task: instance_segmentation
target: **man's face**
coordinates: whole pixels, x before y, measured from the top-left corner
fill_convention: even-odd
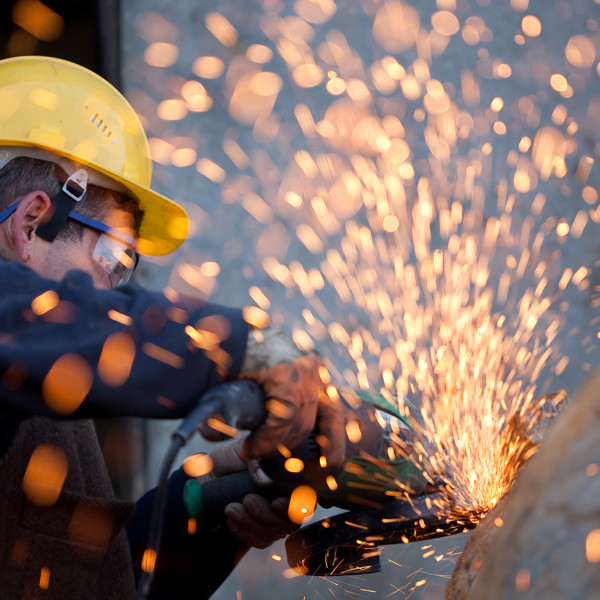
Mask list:
[[[101,259],[94,255],[101,233],[84,225],[82,239],[64,239],[60,237],[50,243],[38,237],[30,266],[41,275],[50,279],[59,280],[70,270],[76,269],[85,271],[92,277],[95,287],[103,289],[109,289],[118,283],[115,276],[111,276],[101,263]],[[135,237],[134,224],[134,217],[128,212],[120,208],[114,202],[102,222],[114,229],[129,236]]]

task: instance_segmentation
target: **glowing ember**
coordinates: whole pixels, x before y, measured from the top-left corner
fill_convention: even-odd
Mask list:
[[[316,506],[317,499],[315,491],[310,486],[301,485],[294,489],[290,498],[290,501],[288,509],[288,515],[291,521],[295,523],[300,524],[314,513]]]
[[[40,572],[39,587],[44,590],[48,589],[50,582],[51,570],[47,567],[42,567]]]
[[[141,567],[144,572],[152,572],[156,566],[157,555],[156,551],[148,547],[143,554]]]
[[[57,501],[68,472],[68,464],[67,459],[63,452],[55,446],[47,444],[43,444],[36,447],[30,458],[23,480],[23,490],[30,501],[41,506],[51,506]]]
[[[48,407],[58,414],[67,415],[72,413],[82,404],[92,385],[93,374],[89,364],[80,356],[73,354],[66,354],[58,358],[45,377],[42,387],[44,400]]]
[[[592,563],[596,563],[600,562],[600,529],[595,529],[588,534],[586,538],[586,555],[588,562]]]

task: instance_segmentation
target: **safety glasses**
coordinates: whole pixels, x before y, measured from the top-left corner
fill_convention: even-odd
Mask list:
[[[112,287],[127,283],[131,277],[139,261],[139,252],[137,241],[132,237],[103,223],[74,211],[68,213],[69,218],[101,234],[100,235],[92,253],[93,258],[107,273]],[[19,203],[17,202],[0,212],[0,223],[4,222],[16,209]]]
[[[92,254],[95,261],[108,273],[112,287],[127,283],[131,277],[139,261],[139,250],[135,238],[79,213],[71,211],[68,217],[100,233],[99,237]]]

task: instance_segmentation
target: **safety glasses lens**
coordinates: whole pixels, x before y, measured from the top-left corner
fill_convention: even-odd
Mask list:
[[[93,258],[109,275],[113,286],[126,283],[130,278],[137,265],[138,260],[138,256],[134,249],[119,241],[109,235],[104,233],[100,235],[93,252]]]

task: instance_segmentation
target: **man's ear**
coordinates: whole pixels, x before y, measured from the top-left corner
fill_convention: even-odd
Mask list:
[[[34,245],[38,238],[36,234],[37,227],[47,220],[50,212],[52,203],[48,195],[44,191],[37,190],[28,193],[21,199],[13,217],[11,228],[11,232],[14,242],[14,251],[24,263],[28,262],[32,255]]]

